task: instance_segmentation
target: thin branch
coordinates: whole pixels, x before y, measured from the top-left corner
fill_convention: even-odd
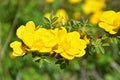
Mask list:
[[[114,69],[120,73],[120,65],[118,64],[114,61],[112,62],[111,62],[110,66]]]
[[[86,60],[83,59],[81,62],[80,75],[79,80],[88,80],[87,75],[87,74],[86,71],[87,73],[86,68],[86,64],[87,64]]]
[[[99,74],[95,68],[91,69],[93,70],[87,71],[87,76],[92,76],[96,79],[94,80],[103,80],[101,76]]]

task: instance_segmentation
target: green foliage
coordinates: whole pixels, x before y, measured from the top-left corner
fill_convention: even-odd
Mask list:
[[[58,60],[58,62],[57,60],[55,64],[60,64],[60,68],[63,69],[67,67],[69,63],[69,61],[67,60]]]
[[[102,80],[120,80],[120,50],[120,35],[119,33],[115,35],[110,35],[103,30],[98,27],[98,25],[94,25],[90,24],[88,18],[86,20],[86,16],[78,21],[71,19],[72,18],[72,13],[78,11],[78,12],[82,10],[81,7],[84,1],[82,3],[78,4],[69,4],[67,0],[54,0],[55,2],[51,4],[47,4],[44,0],[0,0],[0,52],[0,80],[77,80],[81,79],[96,80],[95,75],[100,75],[98,76],[102,78]],[[63,59],[52,58],[47,56],[42,56],[42,57],[39,55],[35,57],[35,56],[28,53],[25,56],[21,57],[14,57],[10,56],[12,49],[10,49],[9,44],[11,41],[16,40],[16,30],[20,25],[24,24],[28,21],[33,20],[36,24],[40,24],[38,27],[42,25],[43,27],[48,28],[48,29],[62,26],[62,24],[54,24],[54,22],[59,18],[57,17],[53,17],[54,13],[53,14],[52,10],[55,11],[60,8],[64,8],[68,12],[70,20],[68,22],[65,27],[67,28],[68,32],[76,30],[84,34],[81,34],[82,39],[86,34],[90,40],[90,44],[88,44],[88,46],[86,50],[87,52],[85,56],[81,58],[77,58],[73,60],[70,61]],[[106,7],[106,11],[108,9],[114,9],[119,12],[119,0],[107,0],[111,2],[107,2],[108,7]],[[50,18],[50,19],[43,17],[44,13],[46,13],[47,12],[52,12]],[[58,58],[60,58],[59,55]],[[56,55],[51,55],[54,56]]]

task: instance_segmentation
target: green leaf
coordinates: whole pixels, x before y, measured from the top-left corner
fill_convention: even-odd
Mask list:
[[[114,44],[118,44],[118,39],[115,37],[111,37],[113,38],[110,38],[111,43]]]
[[[105,34],[101,39],[104,40],[108,38]]]
[[[107,43],[103,43],[105,44],[102,44],[102,46],[111,46]]]
[[[50,23],[50,20],[46,17],[43,18],[43,19],[45,23]]]
[[[62,69],[66,68],[66,64],[60,64],[60,68]]]
[[[58,18],[59,17],[54,17],[51,21],[51,23],[54,23]]]
[[[43,65],[44,60],[42,58],[39,62],[39,67],[41,68]]]
[[[53,10],[50,15],[50,21],[52,21],[53,15]]]
[[[97,39],[97,42],[96,40],[95,45],[100,45],[101,43],[101,39]]]
[[[60,68],[62,69],[66,68],[69,64],[69,61],[68,60],[64,60],[62,63],[61,65],[60,63]]]
[[[119,38],[120,40],[120,36],[116,36]]]
[[[99,46],[99,49],[102,54],[105,54],[105,51],[103,47],[101,46]]]
[[[41,59],[41,57],[37,56],[33,58],[34,63],[35,62],[39,62]]]
[[[63,60],[59,60],[54,63],[56,64],[60,64],[64,61]]]
[[[59,64],[61,69],[62,69],[66,68],[69,64],[69,61],[64,59],[65,60],[59,60],[55,62],[55,64]]]
[[[118,40],[115,36],[115,38],[113,38],[114,42],[114,44],[118,44]]]
[[[46,59],[43,59],[45,62],[50,63],[50,60]]]
[[[97,53],[101,53],[100,49],[98,48],[100,47],[95,47],[95,49]]]

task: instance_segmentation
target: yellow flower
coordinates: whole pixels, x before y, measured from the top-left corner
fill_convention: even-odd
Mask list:
[[[25,52],[26,47],[22,46],[22,43],[18,41],[15,41],[11,43],[10,46],[13,50],[12,55],[15,56],[22,56],[26,53]]]
[[[103,12],[102,16],[100,18],[99,26],[105,30],[106,31],[110,33],[111,34],[116,34],[118,31],[120,27],[120,12],[110,11],[107,11]]]
[[[55,32],[52,30],[48,30],[44,28],[41,28],[41,27],[37,29],[35,28],[35,24],[31,21],[29,21],[26,25],[26,26],[23,25],[18,28],[17,31],[17,35],[29,49],[27,50],[33,51],[46,52],[50,52],[51,51],[53,46],[56,45],[57,41],[56,40],[58,39],[55,38],[56,36]]]
[[[105,5],[105,0],[86,0],[82,7],[84,13],[88,15],[88,14],[93,13],[99,11],[101,11],[104,7],[105,9],[106,3]]]
[[[81,0],[67,0],[70,2],[68,3],[75,4],[81,2]]]
[[[63,41],[67,34],[67,30],[63,27],[59,27],[61,28],[55,28],[54,31],[56,35],[57,44],[53,47],[53,51],[57,52],[58,53],[62,52],[61,51],[60,47],[59,49],[58,46],[59,45],[60,45],[62,41]]]
[[[58,39],[58,44],[61,43],[61,42],[67,34],[67,29],[66,31],[65,27],[61,27],[59,28],[55,28],[54,31],[56,35],[57,38],[55,39]]]
[[[57,10],[57,11],[55,15],[55,17],[59,17],[58,18],[55,22],[56,23],[60,23],[61,21],[63,25],[67,23],[68,19],[68,15],[66,11],[64,9],[61,9]]]
[[[20,38],[24,43],[25,44],[29,47],[31,47],[33,43],[33,33],[35,30],[35,26],[34,22],[31,21],[27,22],[28,23],[24,26],[25,25],[20,26],[17,30],[17,33],[16,33],[19,39]]]
[[[59,27],[61,28],[56,28],[53,30],[51,31],[56,35],[54,36],[56,44],[52,47],[52,51],[49,52],[49,54],[53,54],[56,49],[56,52],[60,50],[57,50],[57,45],[61,43],[61,40],[62,42],[64,38],[67,33],[67,30],[63,27]]]
[[[19,39],[20,38],[27,47],[27,48],[23,46],[21,42],[16,41],[10,44],[10,47],[13,48],[13,55],[16,56],[21,56],[25,54],[25,50],[35,52],[33,51],[37,51],[41,53],[47,53],[52,54],[54,52],[58,53],[63,57],[69,60],[71,60],[75,57],[80,57],[84,55],[85,54],[85,50],[87,43],[85,40],[81,39],[80,38],[80,34],[76,31],[71,32],[67,33],[67,30],[63,27],[53,29],[55,30],[50,29],[46,29],[41,27],[37,28],[35,28],[35,26],[34,22],[30,21],[24,26],[25,25],[20,26],[17,30],[17,33],[16,33]]]
[[[31,50],[35,51],[33,50],[37,51],[36,50],[40,52],[51,52],[51,51],[54,45],[55,46],[57,43],[56,35],[53,30],[48,30],[44,28],[40,28],[33,33],[34,38],[33,36],[33,43],[31,48],[30,46]]]
[[[94,13],[90,16],[89,20],[93,25],[97,25],[99,21],[99,19],[101,16],[103,11],[99,11]]]
[[[55,1],[53,0],[46,0],[47,3],[53,3]]]
[[[59,43],[55,46],[54,51],[58,53],[63,57],[69,60],[71,60],[75,57],[80,57],[84,55],[85,54],[85,50],[84,50],[86,47],[86,42],[84,40],[80,39],[80,34],[78,32],[74,31],[74,32],[67,33]]]

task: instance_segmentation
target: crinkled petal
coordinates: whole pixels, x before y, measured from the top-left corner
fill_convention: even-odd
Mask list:
[[[18,38],[22,39],[22,33],[25,29],[25,26],[23,25],[21,26],[17,29],[17,30],[16,34]]]
[[[25,30],[22,34],[22,40],[24,43],[25,45],[26,43],[26,47],[27,45],[30,49],[32,47],[33,41],[33,34],[26,31]]]
[[[103,27],[103,29],[111,34],[115,34],[117,33],[113,30],[114,28],[114,26],[108,24],[103,22],[100,22],[99,25],[102,29]]]
[[[114,21],[117,17],[117,15],[115,11],[107,11],[103,12],[103,13],[100,18],[100,20],[109,24],[113,24]]]
[[[59,54],[61,55],[61,56],[69,60],[71,60],[75,57],[74,56],[68,55],[68,54],[64,52]]]
[[[79,51],[79,53],[75,56],[77,57],[81,57],[85,55],[86,51],[84,50],[83,50]]]
[[[58,44],[61,43],[67,34],[67,30],[63,27],[59,27],[61,28],[56,28],[54,31],[56,35],[56,39],[58,39]]]
[[[29,21],[28,23],[27,21],[26,27],[26,31],[31,32],[35,31],[35,25],[33,21]]]
[[[10,46],[13,50],[13,56],[23,56],[25,53],[25,49],[22,48],[22,43],[18,41],[15,41],[11,43]]]

